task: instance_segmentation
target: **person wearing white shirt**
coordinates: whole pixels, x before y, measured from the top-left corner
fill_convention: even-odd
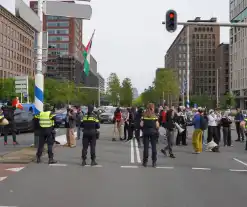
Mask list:
[[[219,144],[219,139],[217,131],[218,120],[219,121],[217,116],[214,111],[214,110],[210,109],[212,110],[209,110],[208,121],[208,143],[212,141],[213,140],[218,146]]]

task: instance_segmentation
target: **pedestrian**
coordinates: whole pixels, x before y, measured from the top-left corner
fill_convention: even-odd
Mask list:
[[[247,118],[245,118],[244,120],[245,124],[244,122],[244,127],[246,139],[246,144],[245,149],[247,152]]]
[[[15,115],[16,108],[14,105],[13,107],[11,101],[7,101],[7,105],[3,106],[2,108],[2,112],[5,118],[8,120],[9,124],[3,127],[4,139],[4,145],[7,145],[8,143],[8,134],[10,133],[12,134],[13,144],[14,145],[19,145],[19,144],[16,140],[16,126],[14,118],[16,114]]]
[[[47,143],[48,147],[48,152],[49,162],[47,163],[52,164],[56,163],[58,162],[54,160],[53,148],[54,142],[54,138],[52,134],[54,129],[53,122],[54,124],[55,118],[55,114],[48,110],[50,109],[45,107],[44,112],[40,112],[39,114],[35,115],[35,119],[38,121],[39,125],[38,129],[39,131],[39,140],[38,147],[36,155],[37,159],[37,163],[39,163],[41,162],[41,158],[44,147],[44,144]]]
[[[136,113],[135,118],[135,127],[134,125],[135,131],[135,137],[137,141],[139,149],[141,146],[140,137],[141,129],[141,125],[140,125],[142,118],[143,113],[143,109],[141,108],[140,107]]]
[[[227,146],[232,146],[231,135],[231,126],[232,122],[229,117],[228,114],[228,112],[225,112],[221,119],[221,125],[223,128],[223,136],[224,144],[225,148]]]
[[[244,129],[241,127],[240,122],[243,121],[244,121],[244,117],[241,110],[238,108],[237,109],[237,114],[235,116],[235,121],[236,129],[238,137],[237,140],[234,141],[244,141]]]
[[[217,116],[214,111],[214,110],[210,109],[212,110],[209,110],[208,121],[208,143],[212,141],[213,140],[218,146],[219,144],[218,129],[217,130],[218,122],[219,121]]]
[[[147,168],[147,164],[149,155],[149,142],[151,142],[152,152],[152,166],[155,167],[156,167],[157,156],[156,139],[156,134],[157,130],[159,127],[158,117],[155,115],[154,108],[154,104],[150,103],[149,103],[147,107],[146,112],[144,112],[142,121],[141,121],[140,125],[143,129],[143,142],[144,146],[143,155],[143,166]]]
[[[120,108],[121,107],[117,107],[114,113],[114,118],[113,123],[114,121],[113,136],[112,141],[116,141],[116,137],[118,133],[119,139],[120,140],[122,141],[123,140],[121,136],[122,134],[122,119],[123,121],[122,114]]]
[[[163,149],[161,151],[166,157],[167,155],[166,151],[167,151],[168,149],[170,158],[175,158],[175,156],[172,149],[174,141],[175,127],[176,117],[177,119],[176,111],[175,113],[174,107],[172,107],[167,111],[166,118],[166,124],[167,134],[166,132],[167,138],[167,146]]]
[[[181,133],[178,129],[176,141],[176,145],[179,146],[182,142],[182,145],[187,146],[186,139],[186,122],[185,117],[183,113],[181,108],[179,106],[178,112],[179,110],[179,112],[177,116],[177,123],[179,124],[182,129],[184,129]]]
[[[88,147],[90,144],[91,161],[91,165],[93,166],[97,165],[96,160],[96,140],[98,137],[96,136],[99,136],[98,131],[97,131],[100,127],[99,121],[93,113],[93,106],[89,105],[87,114],[84,116],[81,125],[82,130],[83,128],[83,139],[82,144],[83,142],[82,155],[82,166],[84,166],[88,163],[86,163]]]
[[[202,151],[202,141],[203,131],[205,127],[206,126],[202,126],[203,124],[201,123],[205,123],[206,120],[204,118],[202,114],[202,110],[199,109],[197,114],[194,117],[192,122],[194,126],[194,131],[192,137],[192,143],[194,151],[193,153],[196,154],[200,154]]]
[[[76,125],[76,115],[73,109],[69,107],[67,108],[67,112],[65,120],[66,133],[67,143],[66,145],[69,147],[73,148],[76,147],[76,142],[74,132]]]
[[[127,108],[127,109],[125,113],[124,120],[124,140],[127,140],[128,134],[129,124],[129,120],[130,108]]]
[[[128,127],[128,141],[132,139],[134,135],[135,125],[134,127],[135,121],[135,117],[136,109],[133,107],[132,106],[129,112]]]
[[[81,120],[83,119],[83,114],[80,106],[78,106],[77,109],[76,116],[76,120],[77,134],[77,140],[80,140],[81,136],[81,126],[80,128],[81,124]]]

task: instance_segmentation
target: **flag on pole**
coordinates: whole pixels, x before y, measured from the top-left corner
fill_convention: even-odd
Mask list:
[[[90,67],[90,56],[92,55],[90,55],[92,44],[93,38],[95,33],[95,29],[94,31],[91,38],[86,47],[86,48],[83,53],[84,61],[84,71],[87,77],[89,75]]]

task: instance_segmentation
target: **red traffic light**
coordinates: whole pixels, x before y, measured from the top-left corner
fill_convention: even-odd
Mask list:
[[[173,19],[175,15],[173,14],[175,13],[170,13],[169,16],[172,20]]]

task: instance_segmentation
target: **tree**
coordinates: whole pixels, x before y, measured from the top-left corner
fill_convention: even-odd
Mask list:
[[[138,97],[134,100],[133,99],[132,105],[137,106],[142,106],[143,104],[143,102],[142,95],[141,95]]]
[[[132,85],[131,80],[129,78],[125,78],[122,82],[120,93],[120,102],[121,106],[131,106],[133,100],[133,96]]]
[[[168,101],[170,98],[170,96],[178,96],[179,94],[179,85],[178,80],[176,75],[172,69],[168,69],[164,68],[164,69],[158,71],[156,77],[154,81],[155,90],[158,96],[163,99],[163,98],[167,97]]]
[[[146,105],[151,102],[154,103],[156,103],[158,99],[157,93],[154,86],[149,86],[149,88],[144,90],[145,91],[141,94],[141,98],[144,105]]]
[[[205,107],[211,109],[209,108],[214,108],[215,106],[215,101],[209,98],[208,96],[204,95],[193,95],[195,96],[191,96],[190,99],[190,103],[191,107],[195,106],[193,105],[196,104],[201,107]]]
[[[227,94],[223,96],[220,100],[221,107],[224,108],[232,108],[236,107],[236,99],[235,101],[236,97],[230,92],[227,93]]]
[[[107,93],[110,100],[113,105],[117,105],[119,104],[120,92],[120,80],[116,73],[111,73],[108,79],[107,84]]]
[[[1,87],[0,94],[0,98],[3,99],[11,99],[17,95],[15,92],[15,80],[13,78],[10,78],[6,79],[0,79],[0,89]]]

